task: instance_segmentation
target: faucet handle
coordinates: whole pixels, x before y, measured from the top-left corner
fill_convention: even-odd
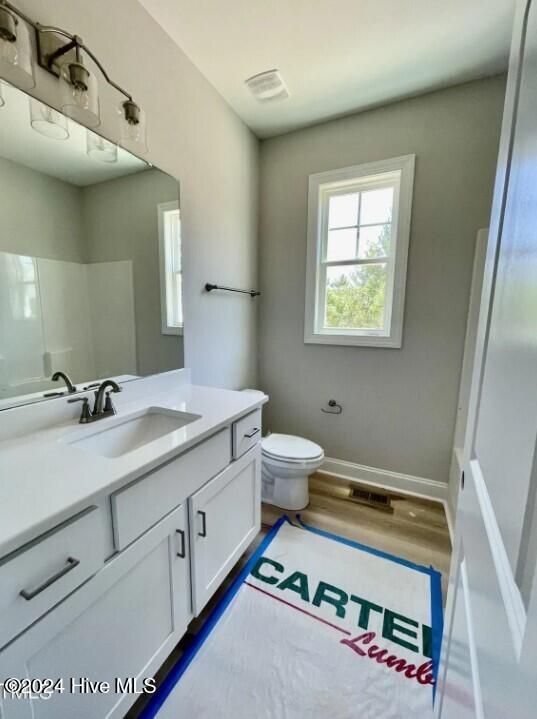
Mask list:
[[[83,405],[79,421],[79,423],[86,423],[91,421],[92,415],[89,405],[89,401],[87,397],[81,397],[77,398],[67,399],[68,403],[82,402]]]

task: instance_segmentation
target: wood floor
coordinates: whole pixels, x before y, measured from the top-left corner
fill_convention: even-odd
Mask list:
[[[389,497],[391,506],[389,510],[363,505],[351,499],[351,489],[357,485],[326,475],[316,474],[309,478],[310,502],[307,508],[300,512],[302,520],[306,523],[423,565],[431,565],[442,573],[442,587],[445,600],[451,555],[451,546],[448,526],[443,506],[436,502],[386,491]],[[200,630],[222,596],[275,521],[283,514],[293,515],[270,505],[264,504],[262,508],[262,530],[199,617],[190,624],[187,633],[157,674],[157,683],[161,682]],[[126,715],[127,719],[137,719],[148,698],[144,694]]]
[[[443,505],[430,500],[394,493],[387,490],[379,490],[390,497],[393,512],[359,504],[349,498],[352,487],[357,485],[326,475],[317,474],[310,477],[310,505],[299,513],[306,523],[423,565],[431,565],[441,573],[444,595],[446,590],[451,558],[451,544],[447,521]],[[285,512],[269,505],[263,505],[263,525],[270,526]]]

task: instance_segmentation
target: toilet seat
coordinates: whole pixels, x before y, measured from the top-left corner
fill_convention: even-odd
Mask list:
[[[324,454],[323,449],[315,443],[309,440],[297,436],[281,434],[271,434],[263,439],[261,443],[262,455],[269,459],[280,460],[293,464],[300,464],[320,459]]]

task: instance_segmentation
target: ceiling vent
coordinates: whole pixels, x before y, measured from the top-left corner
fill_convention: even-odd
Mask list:
[[[245,83],[250,90],[255,99],[261,102],[280,100],[286,99],[290,97],[290,93],[278,70],[274,69],[259,73],[245,80]]]

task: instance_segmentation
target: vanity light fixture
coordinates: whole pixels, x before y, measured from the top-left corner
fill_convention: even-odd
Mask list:
[[[96,77],[87,66],[85,61],[88,57],[99,70],[107,83],[125,97],[120,106],[121,119],[120,136],[126,147],[135,153],[142,154],[147,152],[145,114],[129,93],[111,79],[101,63],[80,37],[55,26],[46,26],[32,20],[7,0],[0,0],[0,75],[22,89],[29,89],[35,86],[28,26],[34,29],[36,37],[37,63],[61,82],[61,105],[63,113],[88,127],[97,127],[100,123],[99,97]]]
[[[0,71],[4,79],[24,90],[32,89],[35,85],[29,30],[26,24],[20,21],[21,17],[19,13],[7,3],[1,2],[0,7]]]
[[[59,76],[61,92],[61,109],[64,114],[87,127],[96,127],[100,125],[100,113],[97,81],[94,74],[87,69],[83,63],[79,46],[75,45],[76,61],[61,63]]]
[[[118,149],[116,144],[89,130],[86,131],[87,155],[102,162],[111,163],[117,162],[118,156]]]
[[[36,131],[48,138],[60,140],[64,140],[69,138],[69,134],[67,118],[57,111],[34,98],[30,98],[29,101],[31,126]]]
[[[135,154],[139,153],[143,154],[147,151],[146,138],[146,129],[145,112],[135,103],[131,99],[120,103],[118,110],[121,118],[120,131],[120,142],[127,150],[131,151]]]

